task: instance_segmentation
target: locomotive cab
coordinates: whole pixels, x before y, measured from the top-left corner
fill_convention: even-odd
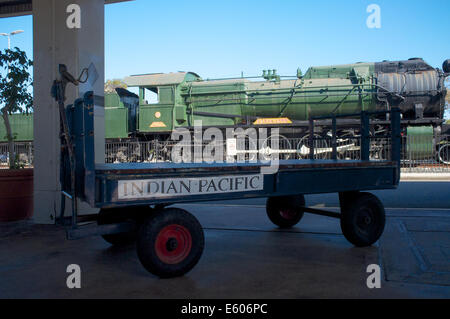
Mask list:
[[[136,119],[138,136],[156,132],[167,133],[172,131],[177,125],[177,123],[182,123],[186,122],[186,110],[178,97],[181,83],[196,81],[201,80],[197,74],[189,72],[178,72],[165,74],[161,73],[136,75],[125,78],[125,83],[130,87],[139,87],[139,111]]]

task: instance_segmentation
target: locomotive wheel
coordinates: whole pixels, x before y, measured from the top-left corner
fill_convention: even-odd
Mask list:
[[[349,242],[358,247],[363,247],[370,246],[378,240],[382,234],[385,226],[385,210],[380,200],[375,195],[368,193],[358,193],[348,199],[346,203],[344,203],[342,212],[341,213],[341,228],[344,236]]]
[[[297,195],[295,196],[290,196],[272,197],[268,198],[266,205],[266,211],[269,218],[274,224],[281,228],[289,228],[295,225],[300,221],[304,214],[303,208],[305,205],[305,199],[303,195]]]
[[[450,165],[450,144],[445,144],[441,146],[438,151],[438,159],[440,163],[448,165],[449,163]]]
[[[278,154],[278,159],[283,160],[291,159],[290,158],[292,154],[288,153],[284,153],[281,151],[287,151],[292,150],[291,143],[288,138],[283,135],[279,134],[274,134],[265,139],[262,145],[262,155],[265,160],[272,160],[272,154]],[[274,145],[275,148],[272,147],[272,140],[278,140],[278,145]]]
[[[320,151],[320,149],[325,149],[329,148],[327,141],[317,134],[314,134],[314,140],[313,142],[316,149],[314,157],[316,159],[327,159],[329,156],[330,152],[328,151]],[[305,134],[300,140],[297,145],[297,153],[299,157],[299,158],[308,159],[310,155],[309,153],[310,151],[310,147],[309,134]]]
[[[204,247],[204,235],[202,227],[196,218],[185,210],[174,208],[160,210],[147,218],[140,228],[137,241],[137,251],[139,259],[144,267],[150,272],[155,275],[162,278],[168,278],[182,276],[193,268],[199,260],[202,254]]]
[[[143,215],[151,213],[151,208],[146,206],[142,207],[105,209],[101,209],[98,215],[97,222],[98,225],[104,225],[109,224],[120,223],[129,220],[133,220],[139,223],[139,219],[143,219]],[[109,243],[113,245],[127,245],[135,242],[137,237],[137,230],[128,232],[113,234],[102,235],[102,238]]]

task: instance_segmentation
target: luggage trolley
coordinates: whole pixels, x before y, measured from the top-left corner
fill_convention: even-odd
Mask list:
[[[383,205],[377,197],[364,191],[397,188],[400,175],[400,113],[398,109],[388,110],[391,126],[388,148],[391,154],[390,160],[370,160],[370,111],[356,115],[361,117],[360,160],[342,160],[337,157],[336,123],[340,117],[351,116],[355,114],[314,118],[310,120],[310,136],[312,141],[316,121],[329,121],[332,125],[333,160],[314,160],[314,143],[310,143],[310,158],[299,160],[279,160],[277,172],[263,175],[262,170],[271,163],[136,163],[96,164],[94,160],[94,98],[92,92],[87,92],[83,99],[77,99],[74,104],[64,108],[70,138],[61,140],[68,141],[71,145],[63,145],[61,177],[63,196],[72,200],[72,216],[65,218],[63,203],[59,220],[66,224],[68,240],[94,235],[101,235],[105,240],[114,245],[136,242],[138,257],[144,267],[150,272],[162,278],[180,276],[192,269],[200,259],[204,248],[204,235],[202,227],[195,217],[183,209],[172,207],[176,203],[267,197],[266,211],[269,218],[274,224],[282,228],[292,227],[300,221],[304,213],[309,213],[339,218],[343,234],[350,243],[360,247],[372,245],[381,237],[385,225],[385,214]],[[306,207],[304,194],[339,193],[340,213]],[[90,206],[101,209],[98,215],[78,216],[76,205],[77,199],[87,202]]]

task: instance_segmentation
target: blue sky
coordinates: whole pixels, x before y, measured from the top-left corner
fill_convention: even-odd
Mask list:
[[[403,0],[340,1],[330,0],[303,1],[297,0],[267,0],[185,1],[179,0],[161,1],[137,0],[106,6],[106,38],[105,43],[106,79],[119,78],[132,74],[158,72],[193,71],[205,78],[239,76],[242,70],[245,75],[259,75],[263,69],[275,68],[283,75],[293,75],[299,66],[304,72],[309,66],[358,62],[403,59],[414,57],[422,57],[435,67],[441,67],[443,61],[450,57],[450,20],[448,16],[450,9],[450,0]],[[32,17],[0,18],[0,32],[8,32],[22,28],[26,32],[12,38],[12,45],[25,50],[32,56]],[[366,9],[373,2],[381,7],[381,29],[369,29],[366,25],[367,14]],[[7,39],[0,36],[0,50],[7,47]]]

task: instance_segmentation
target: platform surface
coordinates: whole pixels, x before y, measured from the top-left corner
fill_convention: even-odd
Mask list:
[[[196,214],[205,229],[206,244],[204,253],[198,265],[188,274],[180,278],[161,280],[146,272],[140,264],[133,246],[115,249],[99,238],[88,238],[76,241],[66,241],[64,231],[60,227],[18,224],[0,225],[0,298],[101,298],[105,297],[118,298],[405,298],[450,298],[450,200],[448,196],[449,182],[423,183],[418,181],[400,184],[399,190],[375,191],[387,207],[387,228],[382,238],[374,247],[356,248],[349,244],[341,234],[338,220],[320,216],[306,215],[298,226],[290,230],[279,230],[268,221],[264,209],[264,199],[178,205]],[[71,290],[66,287],[66,266],[74,263],[79,264],[82,271],[82,289]],[[382,265],[382,285],[380,289],[368,289],[366,267],[373,263]],[[336,207],[337,195],[309,195],[306,201],[315,207]]]

